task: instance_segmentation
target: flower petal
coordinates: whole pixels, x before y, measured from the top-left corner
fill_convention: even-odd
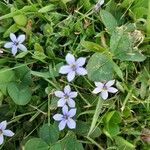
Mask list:
[[[72,99],[68,99],[67,102],[69,107],[75,107],[75,101]]]
[[[76,69],[77,74],[80,75],[86,75],[87,74],[87,70],[85,68],[81,67],[80,67]]]
[[[15,134],[10,130],[4,130],[3,133],[3,135],[10,137],[11,137]]]
[[[17,46],[15,44],[12,48],[12,54],[15,56],[17,52]]]
[[[56,97],[63,98],[65,94],[61,91],[55,91],[54,93]]]
[[[77,92],[70,92],[69,94],[70,98],[74,98],[77,97]]]
[[[92,92],[92,93],[96,94],[101,92],[102,90],[102,88],[100,87],[96,87]]]
[[[61,99],[57,102],[57,106],[59,107],[63,107],[66,103],[66,99],[63,98]]]
[[[3,120],[0,124],[0,130],[2,130],[2,131],[6,129],[7,123],[6,119],[4,122]]]
[[[71,89],[69,85],[68,85],[64,87],[64,92],[65,94],[69,94],[71,91]]]
[[[64,65],[66,66],[62,66],[59,71],[59,73],[64,74],[66,74],[72,71],[71,67],[68,65]]]
[[[63,119],[63,115],[61,114],[55,114],[53,117],[53,119],[57,121],[61,121]]]
[[[76,65],[79,66],[83,66],[85,64],[86,58],[82,57],[78,58],[76,61]]]
[[[111,87],[115,82],[115,80],[111,80],[109,81],[104,85],[108,88]]]
[[[76,108],[73,108],[75,109],[71,109],[68,113],[68,115],[71,119],[71,117],[75,116],[76,112]]]
[[[14,42],[16,42],[17,41],[16,36],[14,33],[10,33],[10,39]]]
[[[67,63],[70,65],[75,64],[75,58],[72,54],[68,53],[66,56],[66,58],[65,58]]]
[[[76,123],[73,119],[69,118],[67,122],[67,126],[71,129],[75,129],[76,127]]]
[[[17,39],[18,42],[20,43],[24,42],[25,38],[25,35],[19,35]]]
[[[96,86],[103,88],[104,84],[101,82],[94,82]]]
[[[117,89],[113,87],[110,87],[106,90],[108,90],[108,92],[112,93],[116,93],[118,90]]]
[[[68,120],[62,120],[59,124],[59,129],[60,131],[64,129],[66,125],[67,121]]]
[[[69,72],[67,76],[67,79],[70,83],[75,77],[75,71],[70,71],[72,72]]]
[[[63,114],[66,115],[68,114],[68,106],[66,105],[64,105],[62,109]]]
[[[2,145],[4,141],[4,139],[3,134],[0,134],[0,145]]]
[[[8,42],[6,43],[5,43],[4,47],[7,48],[12,48],[14,43],[12,42]]]
[[[23,51],[27,51],[27,48],[22,44],[18,44],[18,46],[17,46],[19,49]]]
[[[104,3],[104,0],[102,0],[98,3],[101,5],[105,4]]]
[[[105,101],[108,97],[108,91],[104,90],[105,91],[102,91],[100,95],[101,95],[101,96]]]

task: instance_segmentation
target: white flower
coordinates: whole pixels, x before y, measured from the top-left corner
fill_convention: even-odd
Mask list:
[[[99,11],[99,10],[104,3],[104,0],[99,0],[96,5],[95,5],[93,10],[96,12]]]
[[[75,107],[75,100],[74,102],[73,98],[77,97],[77,92],[73,91],[71,91],[71,89],[69,85],[68,85],[64,87],[64,91],[55,91],[55,96],[60,98],[57,104],[59,106],[57,107],[62,107],[67,104],[68,104],[69,107]]]
[[[12,54],[15,56],[17,52],[18,48],[19,49],[23,51],[27,51],[27,48],[21,43],[23,43],[25,39],[25,35],[19,35],[17,39],[16,35],[14,33],[10,33],[10,38],[12,42],[9,42],[5,43],[4,47],[7,48],[11,48],[12,50]]]
[[[76,108],[68,110],[68,106],[66,104],[62,109],[62,114],[55,114],[53,117],[54,120],[59,121],[60,121],[59,125],[59,129],[60,131],[64,129],[67,124],[68,128],[73,129],[77,128],[76,127],[76,122],[71,118],[75,116],[76,112]]]
[[[86,69],[82,67],[85,63],[86,59],[86,58],[81,57],[76,60],[75,61],[75,57],[71,54],[69,52],[66,56],[66,58],[65,58],[67,63],[69,64],[67,65],[65,65],[60,68],[59,73],[63,74],[67,74],[67,79],[69,82],[73,80],[74,79],[76,74],[78,75],[82,75],[83,76],[87,74],[87,73]]]
[[[4,141],[4,136],[12,137],[14,134],[11,130],[8,130],[6,129],[7,123],[6,121],[2,121],[0,124],[0,146]]]
[[[100,95],[105,101],[108,97],[108,92],[112,93],[116,93],[118,90],[115,88],[111,86],[115,83],[115,80],[111,80],[105,83],[97,82],[95,82],[96,87],[93,91],[94,94],[96,94],[100,93]]]

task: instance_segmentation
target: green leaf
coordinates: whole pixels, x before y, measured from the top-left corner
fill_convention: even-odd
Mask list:
[[[103,118],[104,122],[104,127],[107,132],[108,132],[111,137],[116,136],[118,133],[119,135],[119,125],[118,125],[121,121],[121,116],[119,112],[117,111],[113,111],[106,113],[104,119]]]
[[[16,69],[14,69],[17,79],[18,83],[23,86],[27,86],[31,84],[32,82],[30,70],[27,65],[21,64],[17,64],[16,67]]]
[[[134,50],[134,49],[131,37],[130,37],[128,32],[124,31],[124,28],[122,27],[118,28],[113,32],[113,33],[110,40],[110,50],[114,56],[115,59],[120,59],[122,61],[135,61],[140,62],[145,60],[147,58],[144,55],[139,52],[137,51],[139,50]]]
[[[26,56],[29,52],[27,51],[23,52],[22,52],[15,56],[17,57],[14,58],[22,58]]]
[[[44,140],[45,142],[49,144],[53,144],[53,143],[57,142],[57,141],[59,137],[59,132],[57,127],[53,125],[48,126],[50,125],[46,124],[44,124],[40,129],[39,134],[40,138]]]
[[[49,4],[51,5],[48,5],[44,7],[42,7],[42,8],[38,10],[38,12],[43,13],[45,13],[51,11],[55,9],[55,5]]]
[[[15,82],[13,82],[9,84],[8,85],[7,89],[8,87],[8,92],[10,96],[15,103],[19,105],[26,105],[31,99],[31,91],[29,87],[28,86],[22,87],[21,87]]]
[[[117,124],[121,122],[121,116],[119,112],[117,111],[113,111],[106,113],[106,115],[105,117],[106,121],[105,119],[106,123],[110,123],[108,122],[113,123]]]
[[[48,72],[41,72],[35,71],[31,71],[31,74],[38,77],[46,78],[50,78],[50,73]]]
[[[51,146],[49,150],[62,150],[61,147],[61,143],[56,143],[52,146]]]
[[[61,144],[62,150],[84,150],[82,144],[77,141],[75,135],[73,133],[69,133],[61,142]]]
[[[117,26],[117,22],[113,15],[109,12],[105,10],[101,10],[100,13],[100,14],[102,21],[104,24],[106,28],[109,33],[112,33],[118,25]]]
[[[126,140],[119,136],[115,136],[117,137],[114,137],[116,143],[118,147],[118,150],[134,150],[135,148],[135,146]]]
[[[81,44],[82,46],[88,50],[96,52],[102,52],[106,50],[106,49],[102,47],[98,44],[93,42],[86,41],[82,41]]]
[[[0,72],[0,89],[3,93],[4,94],[6,95],[7,93],[7,87],[9,83],[9,82],[14,81],[15,81],[16,77],[15,79],[15,75],[14,71],[9,68],[4,68],[6,69],[1,69]]]
[[[120,60],[125,61],[132,61],[141,62],[145,60],[146,58],[146,56],[145,56],[141,53],[137,51],[129,53],[127,53],[125,54],[123,58],[120,58]]]
[[[39,138],[33,138],[29,140],[28,140],[26,144],[25,145],[25,150],[49,150],[49,145],[41,139]]]
[[[88,77],[90,80],[95,81],[111,80],[113,77],[112,78],[113,74],[113,67],[111,61],[111,60],[106,54],[96,53],[94,54],[93,54],[91,58],[89,60],[87,65]]]
[[[118,124],[112,123],[108,123],[105,128],[106,128],[107,132],[109,133],[111,137],[113,137],[119,134],[120,133],[120,129]]]
[[[114,56],[114,58],[118,58],[117,59],[123,60],[126,53],[131,52],[132,48],[132,44],[127,31],[126,33],[123,28],[124,27],[119,27],[121,28],[117,28],[113,33],[110,40],[110,50]]]
[[[123,73],[118,65],[113,61],[112,60],[113,66],[113,68],[116,73],[120,78],[120,80],[121,78],[123,82],[124,81],[123,74]]]
[[[88,123],[89,122],[77,121],[77,126],[75,130],[75,133],[82,136],[87,136],[88,132],[90,128],[90,122]],[[95,127],[97,128],[95,129],[94,130],[90,136],[91,138],[95,138],[100,136],[102,133],[99,127]]]
[[[10,33],[14,33],[18,31],[19,29],[17,25],[18,24],[14,24],[12,25],[7,29],[3,35],[4,38],[8,37],[10,34]]]
[[[13,18],[16,24],[18,24],[20,26],[25,26],[27,23],[27,17],[26,16],[21,14],[21,15],[14,16]]]
[[[32,57],[32,58],[42,61],[47,57],[44,53],[44,52],[39,51],[35,51]]]

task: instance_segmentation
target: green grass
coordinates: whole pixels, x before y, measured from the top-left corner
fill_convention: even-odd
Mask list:
[[[150,2],[147,0],[105,0],[105,2],[97,12],[94,12],[94,7],[98,0],[26,0],[22,1],[18,0],[0,0],[0,48],[3,52],[0,56],[0,121],[8,120],[8,129],[12,130],[15,134],[12,138],[5,137],[5,142],[0,147],[3,150],[65,150],[93,150],[97,149],[104,150],[149,150],[150,148],[150,58],[150,54],[149,50],[150,46]],[[75,99],[77,109],[77,113],[75,119],[77,124],[76,129],[71,130],[66,128],[62,131],[58,131],[58,123],[52,118],[54,114],[61,112],[61,109],[57,107],[58,98],[53,94],[57,90],[62,90],[67,83],[71,86],[72,90],[78,92],[78,96]],[[76,58],[81,57],[86,57],[86,63],[85,67],[89,73],[85,76],[77,76],[72,82],[68,82],[65,75],[59,74],[60,67],[66,64],[65,57],[67,53],[72,53]],[[102,100],[99,95],[91,94],[95,87],[94,81],[108,81],[115,78],[115,86],[119,91],[115,94],[110,94],[108,100]],[[27,52],[18,51],[17,55],[14,57],[9,49],[4,48],[4,44],[10,40],[9,33],[15,33],[16,35],[25,34],[26,38],[23,44],[28,48]],[[141,138],[144,136],[148,137],[145,139]],[[144,129],[147,129],[143,136]]]

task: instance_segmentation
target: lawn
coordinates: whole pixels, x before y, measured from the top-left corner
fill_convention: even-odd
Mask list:
[[[0,149],[3,150],[150,150],[150,46],[150,0],[1,0],[0,3]]]

